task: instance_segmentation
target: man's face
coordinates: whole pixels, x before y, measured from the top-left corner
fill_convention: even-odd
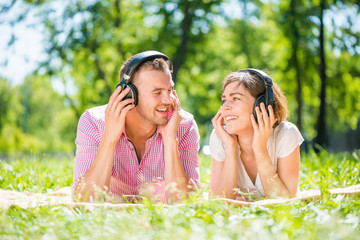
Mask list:
[[[136,78],[133,84],[137,87],[139,95],[138,98],[138,104],[135,109],[141,117],[145,123],[152,125],[165,125],[168,121],[168,114],[172,104],[171,98],[173,95],[174,82],[172,80],[170,71],[166,70],[165,72],[157,70],[153,70],[148,68],[143,68],[139,73]]]

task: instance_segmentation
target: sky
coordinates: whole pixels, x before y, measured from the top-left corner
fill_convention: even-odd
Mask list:
[[[44,37],[43,34],[43,28],[31,12],[26,20],[16,25],[12,28],[8,23],[0,24],[0,31],[1,35],[0,40],[0,76],[9,80],[12,86],[22,83],[24,77],[38,67],[38,62],[45,59],[46,55],[43,51],[42,42]],[[18,0],[13,9],[7,13],[1,13],[0,20],[7,22],[13,20],[15,16],[17,16],[23,6],[22,7]],[[9,47],[8,44],[11,39],[12,33],[16,36],[16,40],[13,45]],[[0,6],[3,6],[5,0],[0,0]],[[30,26],[34,23],[36,27]],[[5,63],[5,59],[7,59],[7,64]]]
[[[15,18],[20,12],[24,10],[24,6],[21,1],[16,1],[15,5],[9,12],[0,14],[0,76],[10,81],[11,85],[14,86],[22,83],[24,78],[38,67],[38,63],[46,58],[43,45],[45,41],[44,32],[44,28],[35,15],[35,12],[30,10],[30,13],[24,22],[18,23],[12,28],[8,23]],[[336,12],[338,13],[329,12],[327,15],[326,25],[331,29],[331,19],[335,19],[336,25],[346,24],[345,12]],[[347,11],[356,18],[356,22],[360,22],[360,17],[356,13],[356,9],[351,9]],[[229,15],[236,18],[233,6],[226,6]],[[16,40],[13,45],[9,47],[7,43],[11,40],[12,33],[16,36]],[[360,24],[353,25],[353,30],[360,31]],[[0,8],[2,7],[7,0],[0,0]],[[360,47],[356,51],[360,54]],[[5,62],[7,58],[7,63]]]
[[[43,27],[36,18],[33,12],[29,14],[25,21],[18,23],[12,28],[9,23],[24,9],[20,1],[17,1],[11,11],[5,13],[1,13],[0,22],[4,21],[6,23],[0,25],[0,30],[1,34],[0,41],[0,76],[10,81],[11,85],[15,85],[20,84],[27,75],[36,69],[39,61],[46,59],[46,55],[42,46],[44,37],[43,32]],[[13,45],[7,46],[12,37],[12,35],[15,35],[16,39]],[[4,5],[5,0],[0,0],[0,6]]]

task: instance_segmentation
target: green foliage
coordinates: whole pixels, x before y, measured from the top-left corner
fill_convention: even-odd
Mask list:
[[[219,202],[204,200],[200,191],[199,196],[191,198],[181,206],[165,208],[161,205],[154,205],[144,201],[143,207],[123,210],[114,210],[103,208],[88,209],[67,207],[66,205],[46,206],[24,209],[14,206],[2,211],[0,218],[0,235],[2,239],[37,238],[66,239],[105,239],[208,239],[322,239],[326,238],[335,239],[351,239],[360,234],[360,206],[358,197],[349,197],[337,196],[307,203],[299,201],[268,207],[247,207],[239,208]],[[49,192],[71,184],[73,159],[69,158],[55,158],[42,157],[9,161],[0,161],[0,188],[34,192]],[[331,187],[341,187],[360,183],[360,164],[359,160],[360,152],[334,154],[323,151],[318,155],[311,153],[302,155],[300,184],[302,189],[320,189],[325,193]],[[210,157],[200,156],[200,167],[203,190],[207,190],[210,174]]]
[[[118,81],[118,73],[123,61],[138,52],[151,49],[162,51],[173,59],[175,86],[183,107],[194,115],[199,127],[202,145],[207,144],[211,128],[211,119],[216,113],[220,105],[221,84],[226,75],[233,71],[249,67],[269,70],[270,75],[288,97],[290,121],[298,125],[304,136],[311,141],[317,134],[316,124],[319,116],[321,80],[319,76],[319,1],[250,1],[246,0],[178,1],[150,0],[143,1],[121,0],[100,0],[88,1],[77,0],[63,3],[61,8],[52,1],[23,1],[23,12],[19,11],[17,20],[0,19],[1,23],[17,24],[24,20],[31,10],[42,23],[46,40],[44,46],[49,57],[39,64],[39,68],[19,86],[11,86],[7,80],[0,80],[0,153],[13,155],[17,152],[70,152],[73,148],[77,121],[84,110],[94,106],[106,104]],[[343,132],[359,127],[360,107],[358,99],[360,86],[359,49],[360,33],[355,27],[360,5],[355,1],[333,1],[326,4],[327,22],[325,32],[325,49],[327,82],[326,115],[326,126],[333,132]],[[3,12],[9,12],[15,3],[8,3]],[[339,22],[336,17],[342,15],[343,22]]]
[[[66,157],[58,158],[51,158],[44,156],[40,157],[30,157],[27,159],[20,159],[9,161],[0,160],[0,189],[7,190],[38,192],[46,193],[63,187],[70,186],[72,182],[73,161]]]
[[[76,120],[72,111],[65,104],[64,97],[54,90],[49,80],[46,76],[38,76],[32,75],[23,82],[25,83],[12,88],[10,86],[5,90],[9,100],[3,103],[7,110],[4,110],[2,117],[5,123],[0,130],[0,151],[2,154],[13,155],[20,153],[42,153],[46,152],[51,153],[70,153],[74,148],[73,140],[75,136],[76,126]]]

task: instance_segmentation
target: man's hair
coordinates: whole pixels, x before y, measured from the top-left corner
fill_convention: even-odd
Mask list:
[[[264,80],[259,77],[259,76],[255,74],[251,74],[248,72],[233,72],[226,76],[223,82],[223,92],[227,85],[233,82],[237,82],[239,87],[241,84],[256,100],[260,95],[265,93],[266,88]],[[274,115],[277,120],[273,127],[274,128],[280,124],[280,122],[286,120],[288,115],[287,106],[287,100],[286,98],[276,83],[273,82],[273,87],[272,85],[273,91],[274,105]]]
[[[157,58],[150,60],[142,63],[135,68],[132,72],[129,81],[128,79],[128,83],[133,83],[139,73],[143,68],[147,68],[153,70],[155,70],[165,72],[167,68],[172,74],[173,70],[171,61],[170,60],[166,60],[162,58]],[[121,68],[119,72],[119,76],[120,82],[123,78],[126,72],[130,62],[135,58],[137,54],[130,58],[125,61]]]

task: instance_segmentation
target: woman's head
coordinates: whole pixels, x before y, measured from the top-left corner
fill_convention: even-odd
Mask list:
[[[260,95],[265,93],[266,87],[264,80],[257,74],[245,70],[240,72],[232,72],[224,79],[223,84],[223,92],[230,85],[228,84],[240,86],[246,90],[254,99],[258,98]],[[274,113],[275,117],[278,121],[274,124],[274,128],[282,121],[286,120],[287,116],[287,102],[286,98],[276,83],[273,83],[272,89],[273,87]]]

